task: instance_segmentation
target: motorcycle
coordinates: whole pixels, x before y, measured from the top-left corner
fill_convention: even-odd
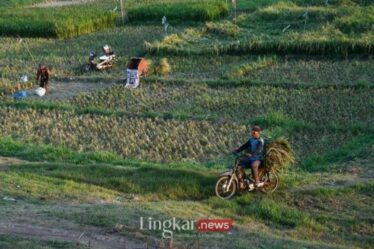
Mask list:
[[[100,71],[112,68],[114,65],[116,61],[116,56],[115,54],[105,55],[99,57],[99,63],[96,63],[95,59],[96,57],[95,53],[91,52],[90,53],[87,65],[85,65],[84,70],[85,72],[94,71]]]
[[[239,164],[242,156],[237,156],[233,167],[227,171],[222,173],[219,175],[215,186],[215,190],[216,196],[222,199],[229,199],[239,193],[255,191],[257,189],[261,191],[270,193],[275,191],[278,187],[279,183],[279,177],[277,173],[271,171],[262,163],[259,168],[259,179],[265,184],[261,187],[258,188],[250,187],[254,185],[254,180],[248,175],[244,176],[242,180],[241,177],[240,168]]]

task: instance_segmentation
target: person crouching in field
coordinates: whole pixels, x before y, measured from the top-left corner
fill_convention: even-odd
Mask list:
[[[50,77],[49,71],[47,66],[43,64],[39,64],[37,71],[37,75],[36,80],[40,87],[44,88],[46,90],[46,94],[48,92],[49,80],[49,75]]]
[[[241,158],[239,163],[240,167],[241,175],[245,177],[245,168],[251,167],[252,175],[254,177],[255,185],[250,184],[250,188],[257,187],[255,188],[261,187],[265,184],[259,180],[259,168],[263,160],[263,155],[262,155],[264,147],[264,141],[260,135],[261,130],[259,126],[253,126],[251,133],[251,138],[247,142],[237,149],[232,152],[238,153],[244,150],[248,150],[245,156]]]
[[[103,46],[103,51],[105,56],[110,57],[108,56],[114,55],[114,52],[112,51],[110,46],[106,44],[106,45]]]

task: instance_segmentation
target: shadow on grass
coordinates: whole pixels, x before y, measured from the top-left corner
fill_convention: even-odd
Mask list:
[[[36,178],[43,177],[54,178],[58,180],[66,180],[84,184],[93,185],[125,194],[131,194],[138,195],[140,199],[153,200],[201,200],[213,195],[213,189],[215,181],[215,176],[205,172],[200,172],[184,169],[177,169],[149,167],[142,167],[136,168],[112,166],[94,165],[79,166],[77,165],[51,164],[27,164],[23,165],[9,167],[4,170],[10,173],[31,177],[35,176]]]

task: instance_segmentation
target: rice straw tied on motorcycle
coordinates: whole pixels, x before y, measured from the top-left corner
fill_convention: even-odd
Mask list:
[[[295,157],[294,152],[289,142],[286,138],[279,138],[272,141],[270,141],[266,148],[264,160],[265,160],[265,166],[269,168],[272,171],[278,172],[287,167],[291,165],[295,162]]]

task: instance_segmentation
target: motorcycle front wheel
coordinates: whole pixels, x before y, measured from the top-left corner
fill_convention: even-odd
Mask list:
[[[229,183],[230,179],[230,177],[228,176],[223,176],[219,178],[216,183],[215,190],[216,196],[222,199],[229,199],[233,197],[236,194],[237,190],[237,185],[236,181],[232,181],[231,185],[228,189],[227,187]]]
[[[273,192],[278,188],[279,182],[279,176],[275,173],[272,172],[268,172],[263,175],[262,180],[264,182],[264,186],[262,188],[263,191],[268,193],[272,193]]]

